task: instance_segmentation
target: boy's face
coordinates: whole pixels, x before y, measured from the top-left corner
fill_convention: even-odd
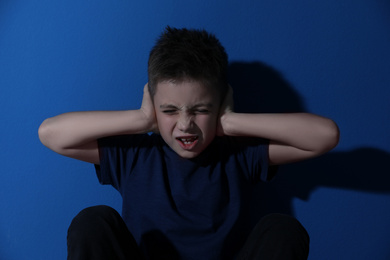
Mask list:
[[[199,155],[211,142],[214,138],[216,134],[220,100],[217,91],[213,91],[196,81],[186,80],[181,82],[165,81],[159,82],[154,97],[154,103],[157,121],[160,133],[165,142],[180,156],[184,158],[193,158]]]

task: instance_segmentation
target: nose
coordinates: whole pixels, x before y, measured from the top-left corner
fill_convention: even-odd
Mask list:
[[[184,132],[189,130],[191,127],[193,119],[191,115],[183,113],[179,118],[177,124],[177,126],[179,130]]]

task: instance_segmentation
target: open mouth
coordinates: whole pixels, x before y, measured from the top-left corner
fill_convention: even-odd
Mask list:
[[[180,137],[176,138],[179,142],[182,148],[185,149],[190,149],[196,144],[198,140],[198,136],[195,136],[191,137]]]

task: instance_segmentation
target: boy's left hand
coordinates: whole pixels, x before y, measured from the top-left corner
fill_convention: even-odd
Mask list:
[[[225,131],[223,122],[225,118],[225,116],[229,114],[229,113],[233,113],[234,105],[233,94],[233,90],[231,86],[229,84],[228,90],[227,94],[226,92],[225,100],[223,101],[221,106],[220,109],[217,127],[217,135],[220,136],[227,135],[226,131]]]

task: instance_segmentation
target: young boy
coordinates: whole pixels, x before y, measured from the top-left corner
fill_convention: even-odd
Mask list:
[[[270,166],[302,160],[323,154],[337,145],[339,133],[336,124],[331,120],[311,114],[239,114],[232,111],[232,91],[227,82],[227,56],[219,41],[212,35],[200,30],[175,29],[167,27],[150,53],[148,68],[149,82],[145,85],[141,109],[128,111],[101,111],[68,113],[44,120],[39,130],[39,136],[43,144],[60,154],[95,164],[99,181],[104,184],[110,184],[121,193],[123,200],[122,217],[114,210],[106,206],[97,206],[85,209],[73,220],[68,232],[68,259],[284,259],[307,259],[309,237],[299,222],[291,217],[275,214],[264,217],[255,228],[249,225],[248,217],[251,183],[271,179]]]

